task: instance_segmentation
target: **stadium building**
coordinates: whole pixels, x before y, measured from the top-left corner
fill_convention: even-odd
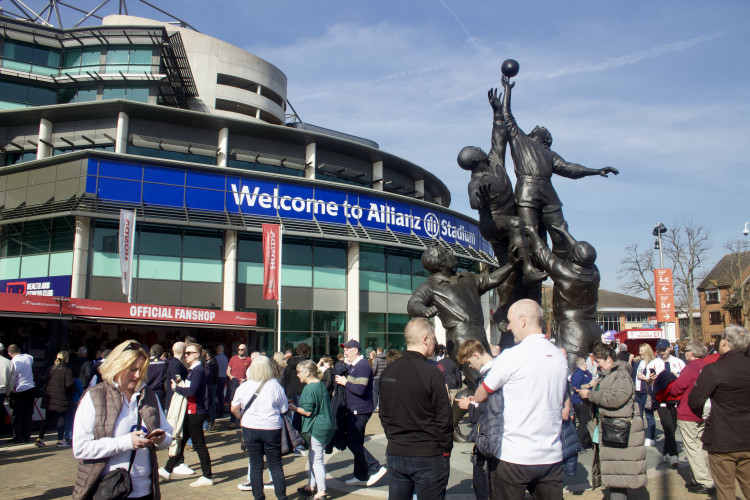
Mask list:
[[[424,248],[437,241],[457,254],[461,267],[477,271],[493,262],[490,248],[480,237],[475,219],[449,209],[451,197],[445,184],[426,169],[381,150],[375,142],[290,119],[286,75],[271,63],[230,44],[185,27],[124,15],[103,17],[101,25],[65,29],[5,16],[0,17],[0,287],[0,341],[19,343],[36,357],[51,358],[60,346],[85,344],[92,348],[131,337],[167,345],[190,334],[207,344],[248,342],[253,350],[272,351],[291,347],[303,341],[313,344],[312,357],[337,353],[345,338],[358,338],[364,348],[376,345],[402,348],[407,302],[412,290],[427,277],[419,259]],[[281,346],[276,344],[277,303],[262,299],[263,263],[260,226],[265,222],[283,225]],[[137,216],[131,305],[122,293],[118,247],[119,210],[134,210]],[[488,319],[492,297],[484,296]]]

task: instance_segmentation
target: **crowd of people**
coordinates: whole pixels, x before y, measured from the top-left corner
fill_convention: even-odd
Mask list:
[[[508,321],[517,345],[499,352],[474,339],[464,341],[452,358],[438,342],[431,321],[415,317],[405,326],[405,351],[363,350],[357,340],[346,341],[336,361],[324,355],[317,363],[310,359],[310,347],[303,342],[285,353],[250,353],[243,343],[230,358],[219,344],[213,352],[189,337],[168,349],[128,340],[87,360],[87,349],[59,352],[44,374],[42,404],[46,412],[35,445],[45,447],[45,433],[56,427],[58,447],[70,447],[79,464],[72,498],[91,498],[114,475],[126,470],[131,479],[131,498],[160,498],[159,484],[176,475],[196,474],[183,461],[188,448],[197,453],[201,471],[190,487],[214,485],[211,455],[205,436],[230,407],[229,428],[240,428],[238,439],[248,458],[247,480],[237,486],[262,500],[265,488],[273,488],[277,499],[288,498],[282,455],[307,456],[307,481],[297,492],[307,498],[327,499],[325,454],[335,448],[352,451],[352,476],[344,482],[353,487],[371,487],[387,474],[390,499],[436,499],[446,497],[454,442],[472,441],[473,487],[477,499],[522,499],[527,491],[536,499],[562,499],[564,474],[575,474],[576,455],[584,448],[593,448],[592,487],[608,487],[610,500],[626,499],[628,490],[647,486],[646,447],[656,445],[654,412],[658,415],[663,430],[662,455],[670,465],[678,465],[677,428],[692,477],[687,491],[734,499],[736,479],[746,496],[750,495],[750,438],[742,431],[750,419],[750,365],[748,332],[738,325],[728,326],[711,353],[705,344],[691,340],[679,352],[664,338],[656,342],[656,352],[645,342],[634,356],[625,347],[596,343],[588,359],[579,361],[575,371],[569,374],[566,353],[542,334],[542,310],[536,302],[522,299],[509,309]],[[10,344],[7,358],[0,355],[0,398],[13,401],[13,443],[31,442],[31,415],[38,390],[32,370],[33,358]],[[365,427],[377,411],[387,440],[385,465],[365,447]],[[465,384],[459,366],[469,367],[479,374],[473,396],[461,391]],[[472,430],[464,437],[457,425],[467,411]],[[156,451],[169,449],[167,462],[160,468]],[[270,481],[263,483],[264,467],[269,469]]]

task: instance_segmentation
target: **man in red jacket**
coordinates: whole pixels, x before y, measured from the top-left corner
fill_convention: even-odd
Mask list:
[[[704,420],[692,413],[688,405],[688,397],[694,386],[695,382],[704,366],[709,363],[706,359],[707,349],[705,345],[699,341],[693,340],[686,344],[684,353],[687,364],[670,388],[670,396],[681,397],[677,410],[677,425],[682,435],[683,445],[693,477],[692,481],[687,488],[689,492],[701,494],[715,494],[715,488],[707,464],[707,455],[702,449],[702,439],[704,428]]]

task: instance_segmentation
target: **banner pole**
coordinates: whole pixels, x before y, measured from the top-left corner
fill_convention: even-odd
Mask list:
[[[283,224],[281,224],[279,230],[278,260],[278,274],[277,278],[278,290],[278,299],[277,328],[277,333],[278,351],[282,352],[281,325],[282,299],[282,259],[283,237]]]

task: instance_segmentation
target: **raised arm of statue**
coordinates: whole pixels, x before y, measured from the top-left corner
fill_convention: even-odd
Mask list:
[[[609,166],[599,169],[592,169],[579,164],[565,161],[561,156],[554,152],[554,157],[552,165],[552,170],[554,174],[573,179],[579,179],[583,177],[598,175],[605,177],[609,177],[607,174],[611,173],[615,175],[619,174],[618,170]]]
[[[515,254],[510,254],[510,263],[487,275],[476,275],[479,279],[479,293],[482,294],[496,287],[505,281],[514,269],[519,260]]]
[[[508,77],[502,76],[502,84],[505,90],[503,98],[503,119],[509,136],[514,136],[519,133],[520,129],[519,129],[511,111],[511,90],[515,85],[515,83],[511,83]]]
[[[507,130],[502,115],[502,111],[503,107],[501,99],[497,89],[490,89],[488,93],[488,98],[493,111],[493,123],[491,145],[489,156],[491,162],[498,164],[503,168],[505,167],[505,155],[507,144]]]

